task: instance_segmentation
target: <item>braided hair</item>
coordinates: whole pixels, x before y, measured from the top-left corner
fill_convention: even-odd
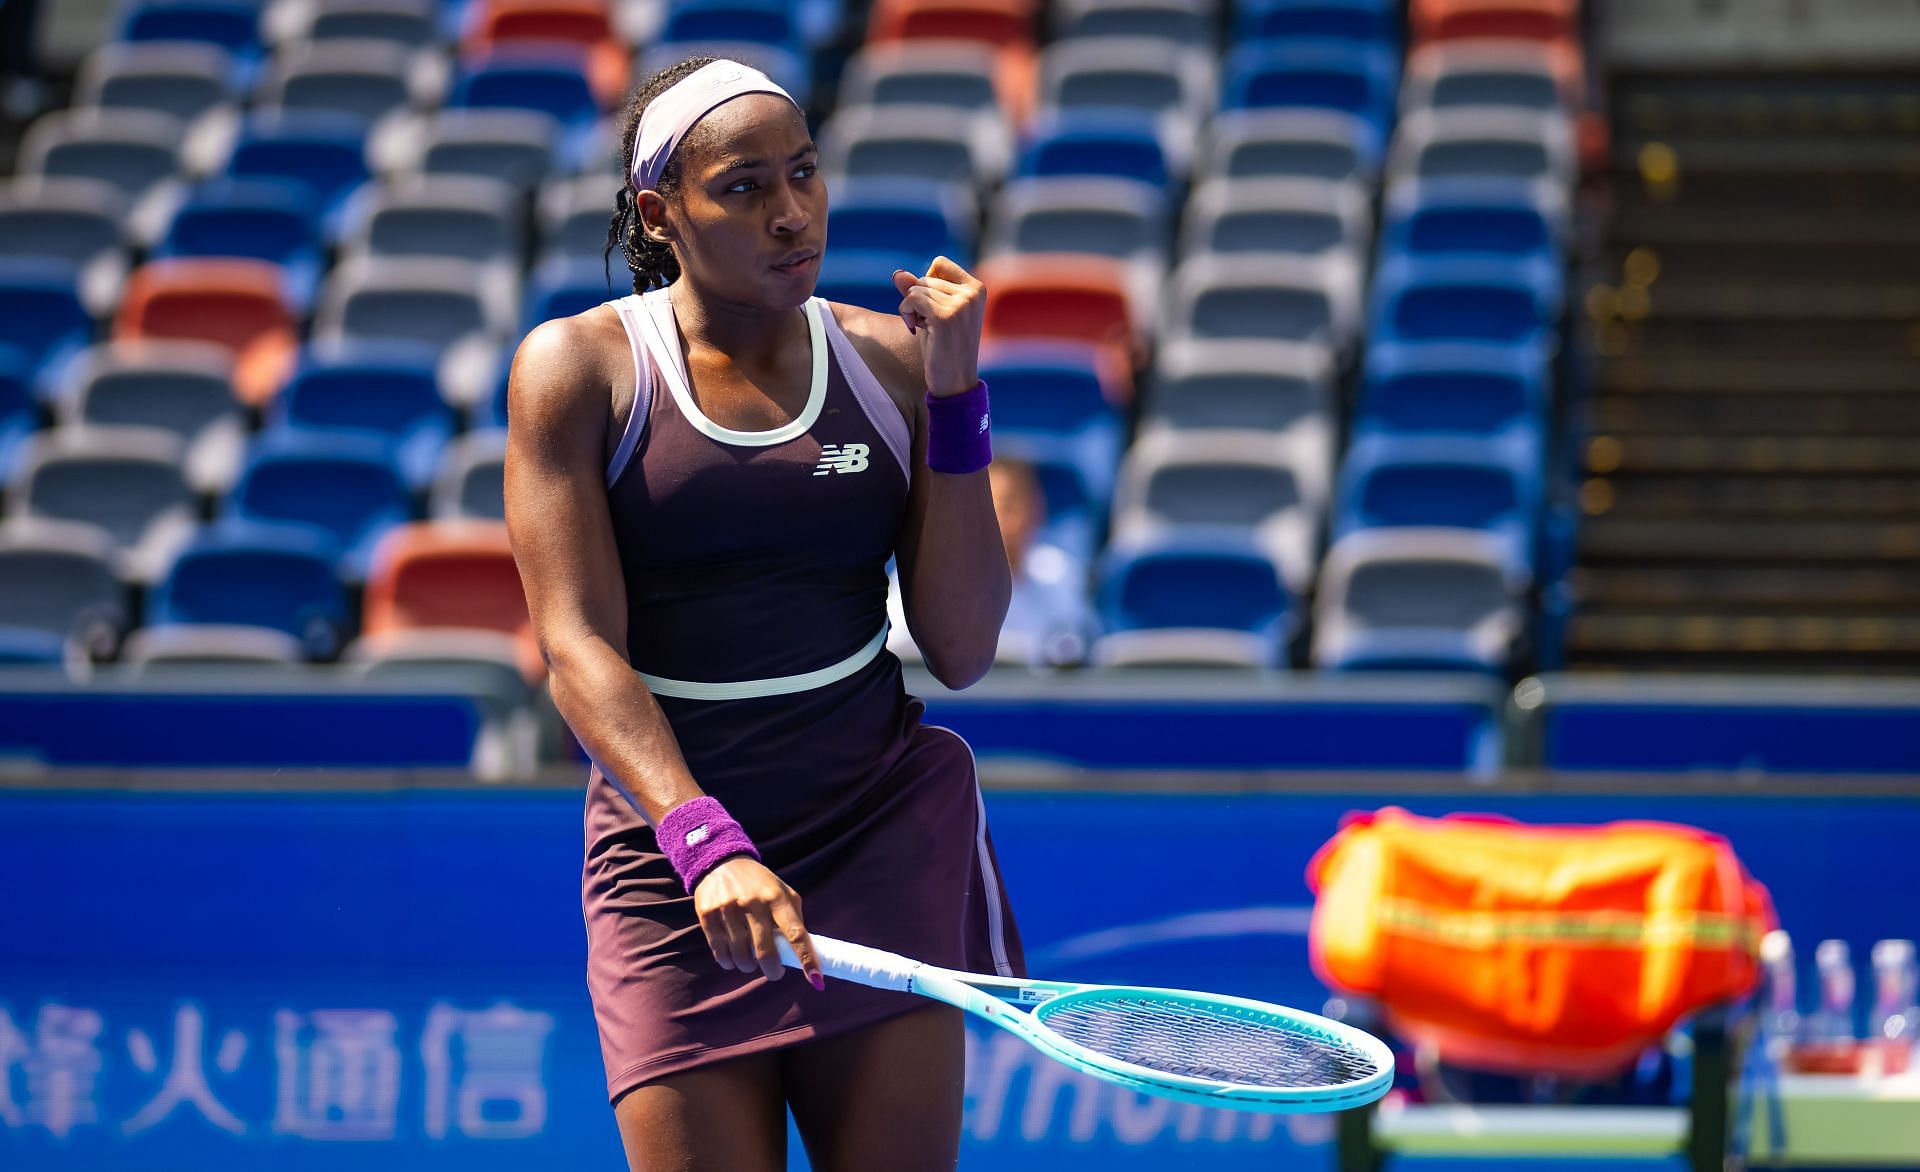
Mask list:
[[[627,176],[618,194],[602,262],[610,269],[610,254],[618,247],[633,275],[632,286],[635,293],[670,284],[681,274],[670,245],[647,238],[631,177],[631,163],[642,115],[650,102],[685,77],[720,58],[696,55],[653,74],[633,93],[623,114],[621,162]],[[676,151],[664,170],[655,190],[670,198],[677,196],[681,180],[680,154]]]

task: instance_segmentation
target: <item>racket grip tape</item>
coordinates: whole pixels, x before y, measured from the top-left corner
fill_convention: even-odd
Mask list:
[[[811,937],[823,973],[827,976],[873,987],[912,992],[912,978],[921,963],[897,954],[813,933]],[[802,967],[788,940],[781,936],[776,942],[783,962],[792,969]]]

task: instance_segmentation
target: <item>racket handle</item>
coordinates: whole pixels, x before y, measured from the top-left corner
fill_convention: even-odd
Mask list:
[[[914,973],[922,964],[894,953],[812,933],[811,938],[824,975],[873,987],[911,992]],[[782,959],[788,967],[801,968],[800,963],[789,942],[782,936],[776,942]]]

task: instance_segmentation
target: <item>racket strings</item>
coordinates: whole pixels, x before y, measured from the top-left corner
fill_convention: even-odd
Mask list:
[[[1283,1018],[1244,1011],[1235,1007],[1122,996],[1093,999],[1075,998],[1050,1011],[1044,1005],[1039,1015],[1050,1030],[1103,1056],[1155,1071],[1250,1087],[1308,1089],[1341,1086],[1374,1077],[1381,1067],[1365,1054],[1330,1036],[1313,1033]]]

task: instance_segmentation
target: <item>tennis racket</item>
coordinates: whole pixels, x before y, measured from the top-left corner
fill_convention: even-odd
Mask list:
[[[1084,984],[986,976],[941,968],[884,951],[816,934],[811,936],[824,975],[873,987],[915,993],[955,1006],[1013,1033],[1060,1063],[1138,1092],[1188,1103],[1266,1113],[1332,1112],[1362,1105],[1382,1097],[1392,1083],[1394,1061],[1387,1047],[1369,1034],[1319,1016],[1255,1000],[1171,989]],[[801,967],[788,941],[780,937],[777,945],[788,967]]]

